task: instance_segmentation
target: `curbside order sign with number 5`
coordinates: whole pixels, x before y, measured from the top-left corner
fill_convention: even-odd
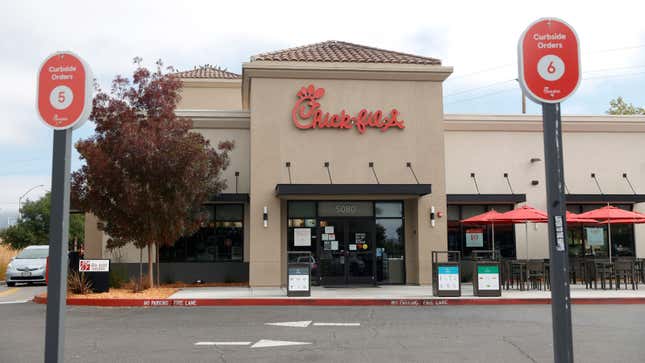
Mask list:
[[[39,70],[38,77],[37,109],[40,117],[47,126],[57,130],[80,127],[88,118],[92,107],[92,75],[88,66],[81,58],[70,52],[58,52],[46,58]]]
[[[574,29],[562,20],[554,18],[542,18],[529,25],[520,38],[518,45],[519,69],[519,79],[521,87],[527,97],[538,103],[560,103],[574,93],[580,82],[579,41]]]

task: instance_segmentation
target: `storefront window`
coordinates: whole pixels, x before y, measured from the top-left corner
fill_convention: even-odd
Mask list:
[[[609,240],[608,235],[609,229],[607,225],[585,224],[587,225],[567,225],[569,249],[569,255],[573,257],[595,256],[608,257]],[[612,256],[635,256],[634,224],[611,224]],[[567,210],[577,214],[600,208],[607,204],[567,204]],[[615,207],[630,211],[632,210],[632,205],[628,204],[616,204]]]
[[[243,205],[223,205],[210,205],[204,206],[207,218],[193,235],[180,238],[173,246],[160,248],[160,262],[216,262],[243,261],[243,227],[244,214]]]
[[[494,226],[494,232],[492,225],[463,225],[460,221],[485,212],[492,209],[502,213],[513,209],[513,205],[448,205],[448,249],[452,251],[461,251],[462,258],[471,256],[473,250],[489,250],[493,248],[493,231],[494,233],[494,248],[499,251],[500,255],[505,258],[515,258],[516,254],[514,229],[512,225],[502,225],[498,224]]]

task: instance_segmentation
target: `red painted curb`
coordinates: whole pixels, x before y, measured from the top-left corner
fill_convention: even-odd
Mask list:
[[[433,298],[423,299],[352,299],[284,298],[204,299],[91,299],[68,298],[67,305],[82,306],[123,307],[152,307],[156,306],[167,307],[220,306],[432,306],[455,305],[539,305],[550,304],[550,298],[536,298],[532,299],[524,298],[511,299],[495,298],[474,298],[452,299]],[[645,298],[573,298],[571,303],[580,305],[601,304],[645,304]],[[39,304],[46,304],[46,297],[36,296],[33,301]]]

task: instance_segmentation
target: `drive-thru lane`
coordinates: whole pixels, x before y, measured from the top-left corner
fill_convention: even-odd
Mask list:
[[[163,308],[115,308],[69,307],[66,322],[66,362],[214,362],[232,361],[239,362],[318,362],[341,361],[363,362],[434,361],[439,362],[470,361],[513,362],[552,362],[550,308],[543,305],[526,306],[447,306],[425,307],[223,307]],[[576,361],[585,362],[639,362],[645,355],[645,345],[641,344],[645,336],[645,311],[642,305],[591,306],[574,306],[573,314]],[[0,362],[42,362],[45,305],[27,304],[0,305],[0,317],[3,327],[0,331]],[[307,324],[267,325],[274,323],[312,321]]]

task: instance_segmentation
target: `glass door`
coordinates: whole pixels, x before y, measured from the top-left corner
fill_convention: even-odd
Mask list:
[[[375,225],[373,219],[320,219],[318,233],[320,264],[321,284],[326,285],[353,284],[370,284],[375,282],[376,261],[375,256]]]
[[[342,220],[334,219],[319,220],[318,236],[319,246],[318,254],[320,261],[320,273],[322,285],[337,285],[346,283],[346,255],[345,224]]]
[[[366,284],[375,283],[375,277],[376,264],[375,253],[375,222],[371,219],[357,219],[353,220],[348,220],[346,225],[347,233],[347,283]]]

